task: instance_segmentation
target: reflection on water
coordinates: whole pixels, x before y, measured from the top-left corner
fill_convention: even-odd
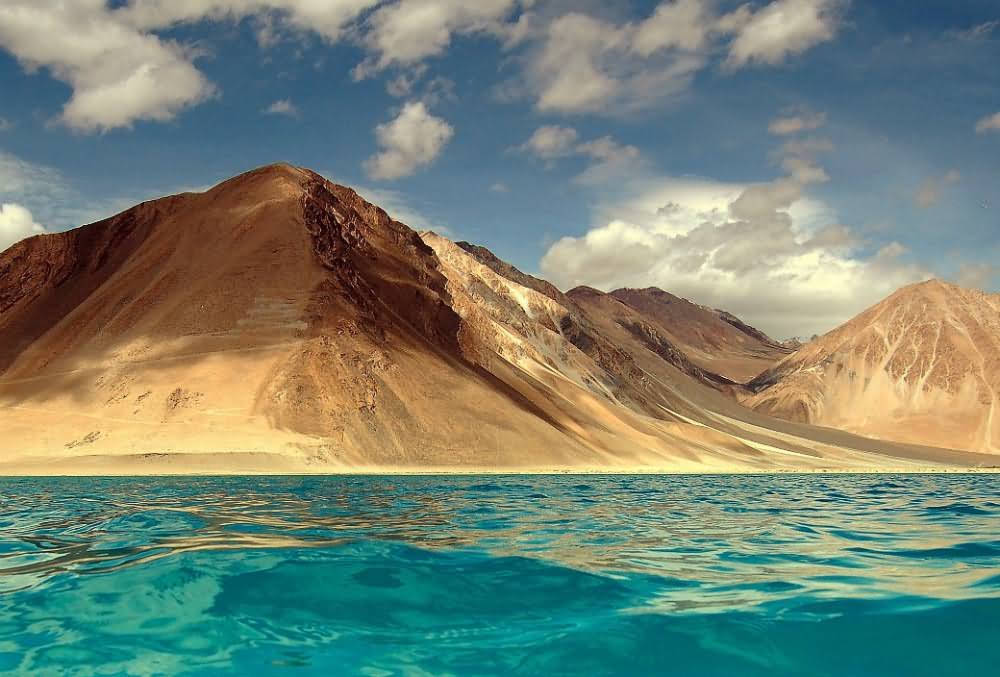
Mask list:
[[[989,674],[1000,661],[1000,485],[994,476],[810,476],[245,477],[241,478],[0,479],[0,671],[29,674],[217,672],[351,674],[637,674]]]

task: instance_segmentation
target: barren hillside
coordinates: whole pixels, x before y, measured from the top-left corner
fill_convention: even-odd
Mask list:
[[[277,164],[243,174],[201,194],[186,194],[145,203],[107,220],[62,233],[32,237],[0,254],[0,472],[320,472],[374,470],[731,470],[902,467],[982,464],[985,457],[881,442],[779,420],[742,408],[732,397],[732,382],[691,359],[675,338],[687,334],[608,295],[578,291],[568,295],[513,268],[483,249],[427,234],[423,238],[356,194],[307,170]]]
[[[1000,451],[1000,295],[965,289],[935,279],[904,288],[835,330],[807,344],[749,384],[757,392],[747,403],[760,411],[793,420],[846,429],[881,438],[989,453]]]

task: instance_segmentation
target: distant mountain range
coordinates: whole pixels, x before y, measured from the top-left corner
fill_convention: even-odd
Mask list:
[[[400,470],[612,470],[675,471],[862,469],[1000,465],[1000,414],[995,414],[1000,372],[1000,299],[936,282],[906,288],[841,327],[795,351],[726,312],[701,306],[658,289],[604,291],[583,287],[564,292],[515,268],[482,247],[412,230],[354,193],[304,169],[274,164],[233,178],[206,192],[146,202],[103,222],[19,242],[0,255],[0,473],[313,472]]]

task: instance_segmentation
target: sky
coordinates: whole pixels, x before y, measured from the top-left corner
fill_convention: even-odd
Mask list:
[[[994,292],[1000,285],[1000,7],[995,0],[682,0],[605,2],[574,0],[1,0],[0,5],[0,249],[33,234],[59,231],[104,218],[146,199],[206,187],[256,166],[283,161],[312,169],[355,189],[408,225],[485,245],[497,255],[566,289],[583,284],[602,289],[655,286],[737,315],[778,338],[823,333],[906,284],[934,276]]]

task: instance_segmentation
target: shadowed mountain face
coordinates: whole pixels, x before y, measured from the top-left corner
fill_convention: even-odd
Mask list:
[[[307,170],[277,164],[241,175],[208,191],[144,203],[113,218],[65,233],[33,237],[0,254],[0,472],[171,472],[326,471],[352,469],[720,469],[914,467],[929,463],[981,464],[981,457],[884,443],[773,419],[740,406],[733,397],[743,391],[712,356],[746,353],[759,360],[774,347],[721,315],[688,303],[682,313],[664,311],[661,297],[649,290],[612,296],[584,288],[565,294],[543,280],[527,276],[482,248],[411,230],[357,195]]]
[[[655,288],[640,289],[622,289],[612,292],[612,296],[641,313],[652,322],[697,365],[706,370],[717,373],[737,383],[744,383],[760,373],[788,354],[791,351],[729,313],[704,307]]]
[[[960,288],[934,279],[902,289],[841,327],[809,343],[749,383],[756,393],[747,403],[761,411],[789,419],[842,428],[875,437],[989,453],[1000,453],[1000,295]]]

